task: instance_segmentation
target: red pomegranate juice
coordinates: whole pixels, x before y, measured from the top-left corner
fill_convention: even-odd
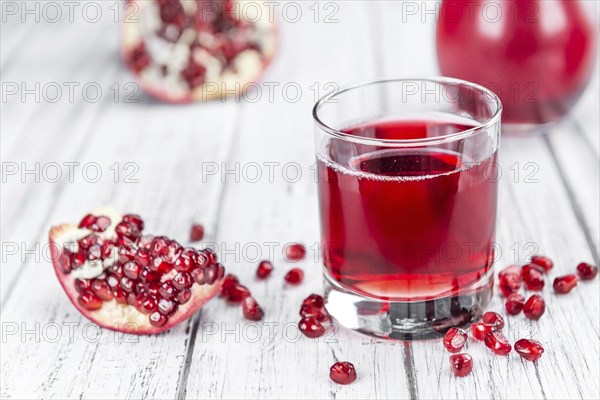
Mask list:
[[[463,159],[456,149],[442,148],[372,148],[370,152],[362,153],[358,144],[351,152],[342,142],[329,144],[328,152],[331,161],[318,158],[318,169],[324,263],[330,277],[345,288],[360,294],[386,300],[408,301],[427,300],[454,295],[478,282],[492,266],[495,228],[497,180],[495,170],[496,152],[480,163],[473,163]],[[352,135],[381,139],[416,139],[462,131],[475,125],[433,120],[397,120],[371,123],[344,130]],[[361,154],[352,157],[347,154]]]

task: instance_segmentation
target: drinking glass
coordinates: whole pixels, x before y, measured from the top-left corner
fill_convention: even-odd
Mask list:
[[[344,326],[375,336],[393,338],[423,338],[478,319],[488,303],[492,292],[497,191],[499,172],[496,164],[500,133],[501,103],[497,96],[484,87],[469,82],[448,78],[379,80],[347,87],[321,98],[313,108],[321,221],[323,269],[327,310]]]

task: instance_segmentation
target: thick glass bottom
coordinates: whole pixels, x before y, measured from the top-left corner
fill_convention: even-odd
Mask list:
[[[438,337],[447,331],[450,327],[466,325],[479,319],[490,301],[493,290],[493,269],[490,269],[479,281],[467,288],[463,288],[459,294],[451,296],[422,301],[408,302],[388,301],[370,297],[355,293],[344,288],[331,278],[326,271],[324,272],[325,304],[328,311],[342,326],[369,335],[383,338],[407,340],[424,339]]]

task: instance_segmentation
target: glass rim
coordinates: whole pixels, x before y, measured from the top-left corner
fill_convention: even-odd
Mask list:
[[[454,78],[444,77],[428,77],[424,78],[389,78],[377,79],[344,86],[332,92],[321,97],[314,105],[312,115],[317,126],[328,134],[343,140],[351,141],[357,143],[371,145],[390,145],[390,144],[409,147],[424,145],[434,145],[451,142],[463,139],[490,127],[499,121],[503,107],[499,98],[495,93],[483,86],[469,81]],[[393,82],[431,82],[441,84],[447,83],[467,85],[489,96],[496,105],[496,109],[492,116],[485,121],[472,128],[436,137],[412,139],[380,139],[361,137],[335,129],[323,122],[319,116],[319,110],[331,99],[339,95],[355,89],[377,84],[388,83]]]

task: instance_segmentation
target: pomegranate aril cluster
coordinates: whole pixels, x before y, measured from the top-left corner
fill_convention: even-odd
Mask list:
[[[306,336],[310,338],[316,338],[322,336],[325,332],[325,327],[323,324],[330,321],[330,317],[324,306],[324,300],[322,296],[316,294],[312,294],[303,300],[299,314],[302,317],[298,324],[299,330]]]
[[[89,310],[99,310],[105,302],[113,300],[120,304],[128,304],[134,307],[140,312],[149,315],[149,323],[155,326],[163,326],[178,308],[190,300],[193,285],[210,285],[224,276],[224,267],[217,262],[216,254],[211,250],[199,250],[183,247],[176,241],[163,236],[141,235],[145,224],[139,215],[125,214],[115,228],[116,237],[108,239],[96,234],[105,231],[112,222],[105,216],[94,216],[90,214],[85,216],[78,226],[82,229],[90,229],[90,234],[78,240],[76,247],[68,243],[64,246],[60,262],[64,272],[69,273],[80,268],[87,262],[101,267],[102,271],[95,279],[75,279],[75,288],[79,291],[78,302],[81,306]]]

